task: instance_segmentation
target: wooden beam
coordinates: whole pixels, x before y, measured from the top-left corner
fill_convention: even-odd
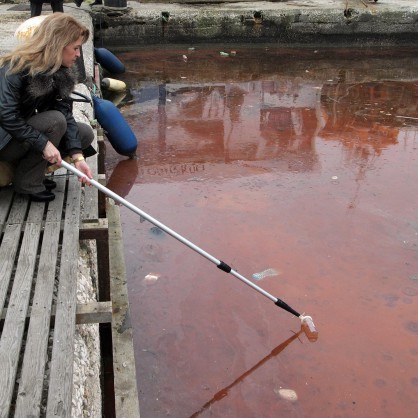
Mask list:
[[[84,220],[80,225],[80,240],[91,239],[100,239],[107,238],[108,234],[108,220],[105,218],[98,218],[100,219],[88,220]]]
[[[88,324],[111,323],[112,317],[112,302],[108,301],[109,302],[92,302],[84,304],[77,304],[76,309],[76,324]],[[54,306],[51,310],[50,318],[51,326],[52,328],[54,324],[56,310]],[[7,315],[7,309],[4,309],[0,318],[0,326],[2,327],[5,319]],[[32,314],[32,308],[28,308],[28,313],[26,319],[26,321],[28,324]]]
[[[132,329],[130,321],[128,295],[126,281],[126,272],[124,260],[123,241],[120,220],[119,208],[115,205],[113,201],[108,200],[107,210],[109,222],[109,236],[110,276],[111,296],[114,308],[112,324],[112,332],[114,379],[115,401],[116,416],[121,417],[140,418],[139,405],[133,344]]]
[[[86,304],[78,304],[76,311],[76,323],[79,324],[110,323],[112,319],[112,302],[91,302]]]

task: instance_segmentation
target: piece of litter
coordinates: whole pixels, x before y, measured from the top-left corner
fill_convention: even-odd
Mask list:
[[[338,180],[338,176],[332,176],[332,180]]]
[[[187,61],[187,59],[188,59],[186,55],[184,55],[182,56],[183,60],[183,61]]]
[[[277,389],[274,390],[281,398],[292,402],[297,401],[298,397],[296,392],[294,390],[290,389],[284,389],[280,388],[280,389],[277,390]]]
[[[220,55],[225,57],[229,56],[229,53],[223,52],[221,50]]]
[[[145,276],[144,280],[148,282],[154,282],[158,280],[160,276],[160,274],[154,273],[150,273]]]
[[[278,271],[272,268],[270,268],[258,273],[254,273],[252,276],[254,280],[261,280],[269,276],[276,276],[280,274]]]

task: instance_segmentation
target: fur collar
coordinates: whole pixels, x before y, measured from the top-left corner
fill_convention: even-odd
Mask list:
[[[65,98],[70,96],[78,79],[78,73],[77,68],[74,66],[69,68],[65,67],[62,67],[52,75],[47,75],[41,74],[31,78],[28,84],[28,94],[34,98],[38,98],[44,96],[54,93],[61,98]]]

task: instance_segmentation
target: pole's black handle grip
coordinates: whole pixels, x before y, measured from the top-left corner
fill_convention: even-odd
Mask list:
[[[300,313],[299,313],[292,308],[284,302],[282,300],[278,299],[277,300],[275,303],[275,305],[276,305],[290,313],[298,317],[300,317]]]
[[[220,260],[218,265],[217,266],[219,269],[227,273],[230,273],[232,269],[229,265],[225,263],[221,260]]]

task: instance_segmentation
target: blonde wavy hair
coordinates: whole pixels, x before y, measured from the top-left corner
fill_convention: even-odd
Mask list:
[[[0,58],[0,67],[9,62],[9,68],[8,72],[12,74],[27,71],[30,76],[34,76],[41,73],[46,74],[53,74],[61,67],[64,48],[70,44],[77,41],[81,36],[83,45],[88,39],[90,34],[89,29],[70,15],[58,12],[50,15],[43,20],[30,38],[10,52]]]

